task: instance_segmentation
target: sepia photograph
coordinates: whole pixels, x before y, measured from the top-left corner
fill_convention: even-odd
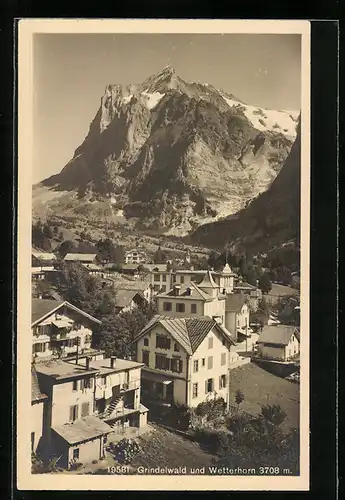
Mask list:
[[[234,489],[307,490],[309,486],[309,163],[309,22],[302,21],[48,20],[23,19],[19,22],[18,79],[18,203],[17,472],[19,489],[143,489],[230,490]]]

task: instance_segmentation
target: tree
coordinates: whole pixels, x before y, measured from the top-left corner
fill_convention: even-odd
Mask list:
[[[208,260],[207,262],[209,267],[214,268],[215,268],[217,260],[220,254],[215,251],[211,251],[209,255]]]
[[[280,405],[273,404],[275,405],[266,405],[262,406],[261,411],[261,415],[264,419],[265,420],[271,423],[276,426],[278,426],[282,424],[286,417],[286,414],[282,409]]]
[[[131,333],[125,320],[121,315],[107,315],[103,320],[98,335],[98,340],[97,344],[100,349],[104,350],[107,357],[116,356],[123,358],[128,358],[131,353]]]
[[[155,254],[153,259],[155,264],[165,264],[167,259],[167,256],[165,252],[161,250],[161,247],[159,246]]]
[[[49,225],[47,224],[46,224],[43,229],[43,232],[46,237],[51,239],[53,236],[53,231]]]
[[[53,233],[55,237],[56,236],[58,235],[58,231],[59,231],[57,226],[55,225],[53,229]]]
[[[244,396],[243,392],[239,389],[238,389],[235,394],[235,401],[237,405],[239,411],[239,407],[240,405],[244,400]]]
[[[259,282],[259,287],[261,290],[263,294],[267,294],[272,288],[272,284],[267,273],[265,273],[260,277]]]
[[[242,277],[244,277],[247,275],[248,269],[246,258],[243,254],[240,258],[239,263],[239,270]]]
[[[71,252],[71,251],[76,249],[76,247],[73,241],[69,240],[65,240],[57,247],[56,251],[60,257],[64,258],[66,254]]]
[[[60,231],[59,234],[59,240],[62,241],[64,240],[64,235],[62,231]]]

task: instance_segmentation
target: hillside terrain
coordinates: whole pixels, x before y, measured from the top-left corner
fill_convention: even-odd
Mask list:
[[[83,143],[77,148],[73,157],[61,172],[44,180],[33,188],[33,208],[35,217],[66,216],[95,222],[104,221],[139,232],[154,231],[167,235],[184,236],[194,231],[202,224],[237,213],[261,193],[266,191],[278,175],[296,136],[297,112],[265,109],[244,103],[232,95],[210,85],[185,81],[178,76],[173,68],[167,67],[139,84],[124,86],[116,84],[107,86],[98,110]]]
[[[224,238],[227,234],[234,247],[242,247],[256,251],[265,251],[274,247],[290,245],[295,248],[299,248],[300,228],[300,203],[301,147],[300,128],[289,155],[279,173],[269,188],[255,199],[244,209],[240,211],[234,216],[212,223],[203,225],[196,230],[191,239],[195,243],[216,247],[224,245]]]

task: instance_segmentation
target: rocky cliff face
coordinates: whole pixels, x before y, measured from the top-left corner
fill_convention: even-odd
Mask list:
[[[289,155],[279,173],[268,189],[249,204],[246,208],[230,218],[201,226],[192,236],[193,241],[212,247],[223,247],[226,236],[235,246],[241,246],[257,251],[266,251],[274,247],[291,242],[298,247],[300,235],[300,205],[301,145],[300,130],[298,126],[297,136]]]
[[[291,148],[296,132],[296,115],[286,111],[266,110],[244,104],[233,96],[206,84],[187,82],[181,79],[170,66],[140,84],[126,86],[108,85],[101,100],[101,104],[84,141],[76,150],[74,156],[60,173],[44,180],[41,184],[57,192],[72,191],[78,199],[106,199],[122,210],[127,217],[137,217],[140,228],[159,228],[175,234],[185,235],[200,224],[234,213],[243,208],[248,202],[267,189],[276,177]]]

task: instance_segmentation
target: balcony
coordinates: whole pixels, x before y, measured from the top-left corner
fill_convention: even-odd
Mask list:
[[[138,380],[134,380],[121,384],[120,391],[121,393],[132,390],[139,389],[140,387],[140,379],[136,379]]]

